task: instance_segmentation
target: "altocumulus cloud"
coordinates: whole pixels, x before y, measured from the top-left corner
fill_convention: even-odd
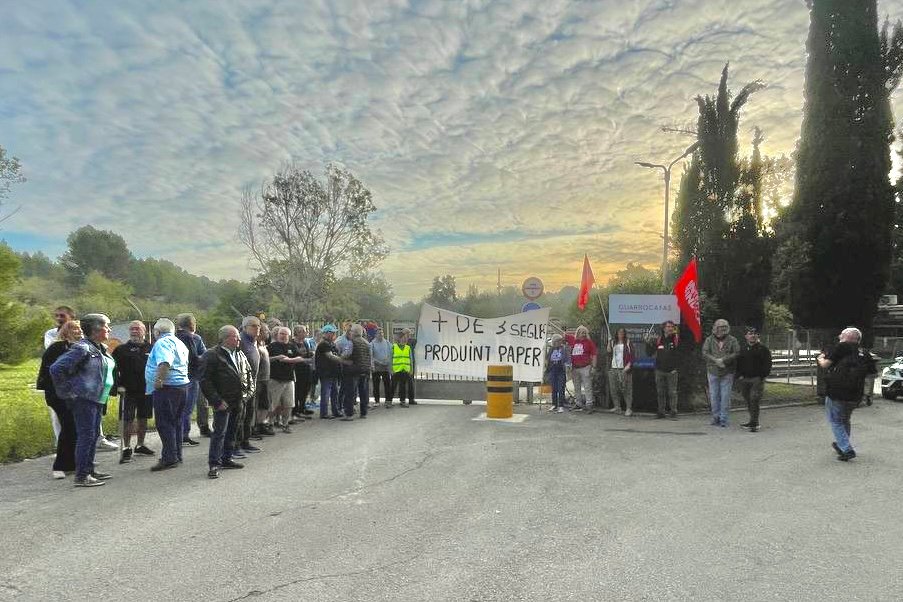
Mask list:
[[[16,188],[13,201],[25,207],[5,228],[11,239],[62,240],[73,226],[88,223],[122,232],[138,255],[159,255],[212,277],[248,277],[245,253],[235,240],[240,190],[258,183],[282,162],[292,160],[317,172],[331,159],[351,168],[372,190],[380,210],[376,219],[393,250],[383,269],[401,299],[424,295],[434,274],[456,273],[461,284],[494,285],[496,267],[514,284],[529,273],[543,276],[551,287],[576,283],[583,252],[590,253],[600,279],[630,261],[658,264],[661,222],[661,177],[633,166],[635,160],[663,161],[679,154],[691,139],[659,131],[662,124],[686,124],[695,121],[695,95],[714,91],[723,63],[731,61],[733,89],[760,78],[770,87],[752,98],[742,120],[745,145],[755,124],[766,130],[765,153],[790,154],[799,135],[808,15],[803,0],[599,0],[594,2],[514,1],[487,2],[131,2],[109,3],[63,2],[15,3],[0,24],[0,142],[24,160],[30,182]],[[880,4],[893,19],[903,15],[903,0]]]

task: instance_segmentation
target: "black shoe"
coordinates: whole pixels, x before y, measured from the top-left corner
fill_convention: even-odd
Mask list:
[[[327,416],[321,416],[321,419],[326,420],[330,420],[335,419],[335,416],[329,415],[325,415]]]
[[[417,402],[413,400],[409,401],[409,404],[412,405],[418,405],[418,402]]]
[[[207,475],[209,479],[214,479],[219,478],[220,467],[216,466],[210,467],[210,468],[207,474]]]
[[[301,410],[300,414],[306,416],[310,416],[314,414],[314,410],[304,409],[302,410]]]
[[[753,424],[748,427],[749,432],[758,432],[760,428],[761,427],[757,424]]]
[[[670,419],[675,420],[677,419],[677,413],[673,411],[669,414]]]
[[[261,449],[255,446],[250,444],[245,444],[247,445],[242,445],[241,448],[244,452],[251,453],[257,453],[261,452]]]
[[[97,480],[102,481],[108,480],[113,477],[111,474],[95,471],[90,472],[90,476]]]
[[[268,424],[262,427],[261,434],[267,436],[275,436],[275,431],[272,425]]]
[[[161,460],[158,463],[151,467],[150,471],[160,471],[168,469],[174,468],[178,466],[178,462],[167,463]]]
[[[211,437],[212,433],[212,430],[208,428],[200,428],[199,434],[203,437]]]
[[[748,422],[740,425],[743,428],[749,428],[750,426],[754,426],[752,422]]]
[[[120,458],[119,463],[121,464],[128,463],[132,461],[133,450],[129,447],[123,449]]]
[[[101,486],[105,485],[105,482],[94,478],[89,475],[85,477],[81,478],[76,478],[74,481],[74,487],[94,487]]]
[[[240,469],[244,468],[244,465],[236,462],[230,459],[222,462],[222,469]]]
[[[845,452],[838,456],[838,460],[843,461],[848,461],[856,457],[855,451],[851,447],[849,451]]]
[[[367,417],[367,415],[362,415],[361,414],[360,419],[366,419]]]
[[[144,445],[139,445],[134,448],[134,453],[147,456],[154,456],[155,452]]]
[[[663,413],[657,413],[656,415],[656,419],[663,419],[665,418],[665,414]]]
[[[353,421],[354,419],[353,417],[349,416],[344,416],[340,418],[340,421]]]
[[[199,441],[193,440],[189,437],[185,437],[181,443],[185,446],[189,446],[193,447],[199,445]]]
[[[832,442],[831,445],[834,450],[837,454],[839,456],[843,455],[844,454],[843,450],[840,449],[836,442]]]

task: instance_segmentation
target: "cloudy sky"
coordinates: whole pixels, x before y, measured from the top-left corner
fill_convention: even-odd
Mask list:
[[[723,64],[730,61],[732,88],[760,78],[769,86],[751,99],[740,126],[746,142],[754,125],[764,129],[766,154],[792,153],[800,130],[808,14],[804,0],[533,0],[199,1],[20,2],[4,4],[0,28],[0,144],[23,161],[28,182],[15,188],[9,204],[24,207],[0,233],[16,249],[62,253],[67,233],[84,223],[121,233],[138,256],[159,256],[214,278],[250,276],[246,253],[236,237],[240,191],[261,181],[290,159],[318,173],[329,160],[350,168],[371,190],[379,210],[374,219],[392,248],[382,268],[400,301],[424,296],[434,275],[455,274],[461,291],[470,283],[489,289],[501,268],[503,284],[518,284],[529,275],[541,276],[550,290],[579,282],[583,253],[588,253],[599,281],[632,260],[654,268],[661,258],[662,176],[635,166],[633,161],[667,162],[694,140],[660,128],[694,124],[697,94],[714,92]],[[903,17],[903,0],[883,0],[878,10],[894,19]],[[903,111],[898,94],[894,112]]]

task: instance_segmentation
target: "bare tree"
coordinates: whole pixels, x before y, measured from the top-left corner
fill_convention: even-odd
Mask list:
[[[306,317],[316,303],[325,301],[337,276],[344,273],[359,275],[373,268],[385,257],[387,250],[381,234],[370,227],[369,217],[376,210],[370,191],[348,170],[332,164],[327,165],[323,182],[319,180],[310,172],[290,163],[282,167],[256,191],[249,188],[242,194],[242,208],[239,238],[249,250],[251,266],[259,272],[258,278],[268,284],[282,301],[293,319]]]
[[[21,173],[21,165],[18,158],[8,156],[4,148],[0,145],[0,206],[2,206],[4,200],[8,195],[11,188],[12,184],[24,182],[25,178]],[[6,215],[0,214],[0,223],[1,223],[16,213],[21,207],[17,207]]]

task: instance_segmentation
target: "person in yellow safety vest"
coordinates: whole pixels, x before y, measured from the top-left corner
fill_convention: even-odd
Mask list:
[[[405,328],[398,336],[392,350],[392,386],[393,392],[389,396],[387,407],[391,407],[391,401],[397,391],[401,408],[410,405],[418,405],[414,398],[414,388],[412,368],[412,350],[408,343],[411,331]],[[408,403],[404,402],[407,396]]]

